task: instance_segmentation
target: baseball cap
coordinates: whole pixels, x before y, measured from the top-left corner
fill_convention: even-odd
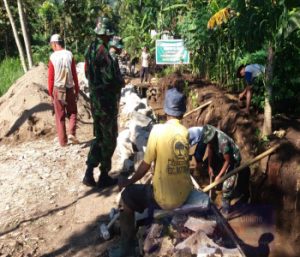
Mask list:
[[[62,40],[60,35],[58,34],[53,34],[50,39],[50,43],[55,42],[61,42]]]
[[[182,116],[186,111],[186,96],[182,93],[177,90],[177,88],[170,88],[166,93],[164,105],[164,110],[166,114],[171,116],[178,117]]]

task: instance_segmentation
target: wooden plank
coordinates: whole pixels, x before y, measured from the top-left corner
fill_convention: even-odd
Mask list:
[[[225,175],[219,180],[214,182],[207,186],[203,189],[203,192],[207,192],[211,189],[220,184],[233,175],[239,172],[249,166],[253,164],[266,156],[267,156],[276,151],[280,146],[280,144],[277,144],[261,154],[252,159],[253,160],[248,161],[242,165],[235,169]]]
[[[185,118],[190,115],[199,110],[211,104],[212,102],[213,101],[209,101],[192,110],[184,114],[183,118]]]

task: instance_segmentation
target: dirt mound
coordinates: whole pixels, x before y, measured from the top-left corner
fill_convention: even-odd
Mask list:
[[[247,159],[256,155],[258,148],[253,146],[258,145],[258,133],[262,123],[262,115],[248,115],[240,109],[236,95],[229,94],[214,85],[205,86],[197,84],[190,86],[188,109],[191,110],[204,103],[211,101],[211,104],[199,111],[197,111],[185,118],[184,122],[188,127],[193,126],[202,126],[206,124],[210,124],[222,130],[235,139],[241,150],[243,155]]]
[[[170,86],[182,88],[186,92],[188,92],[188,100],[187,113],[199,106],[209,101],[212,101],[210,105],[189,115],[183,120],[183,124],[187,127],[198,126],[202,126],[206,124],[210,124],[215,126],[222,130],[235,139],[241,150],[244,157],[247,159],[255,156],[258,150],[255,146],[258,145],[258,134],[263,121],[263,116],[255,114],[249,116],[240,109],[237,96],[227,93],[223,90],[213,84],[195,77],[190,74],[173,73],[159,80],[158,85],[161,89],[161,93],[160,106],[155,109],[162,110],[162,106],[164,99],[165,90]]]
[[[209,83],[196,77],[191,74],[187,74],[183,73],[183,74],[179,72],[174,72],[176,73],[173,73],[160,79],[159,80],[158,84],[160,88],[166,89],[170,87],[178,87],[184,89],[184,87],[192,84],[203,85],[208,85]]]
[[[8,141],[13,142],[22,142],[31,139],[42,137],[50,137],[55,135],[56,131],[54,122],[53,109],[49,99],[47,87],[47,67],[45,64],[41,64],[29,71],[15,82],[10,88],[6,94],[0,98],[0,125],[1,129],[0,134],[0,141],[4,142]],[[79,117],[82,119],[90,119],[89,104],[85,96],[82,93],[78,105]]]

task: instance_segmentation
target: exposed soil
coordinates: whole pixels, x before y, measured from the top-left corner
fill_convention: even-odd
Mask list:
[[[32,69],[14,83],[5,95],[0,98],[0,141],[3,141],[13,143],[19,143],[30,140],[40,138],[50,138],[54,136],[56,132],[53,123],[54,116],[53,109],[47,89],[47,66],[41,63],[40,65]],[[79,118],[81,123],[87,123],[91,122],[91,115],[89,105],[85,95],[81,92],[78,103],[78,108]]]
[[[0,256],[100,256],[114,240],[105,241],[99,237],[98,224],[107,220],[110,209],[116,205],[117,187],[102,191],[91,190],[80,183],[85,169],[85,162],[92,136],[92,123],[88,101],[84,93],[80,94],[79,109],[78,138],[83,143],[62,148],[57,143],[53,116],[47,93],[46,66],[40,65],[18,80],[0,100],[0,173],[1,196],[0,201]],[[244,209],[236,209],[235,216],[230,223],[237,235],[243,242],[250,256],[297,256],[297,244],[300,239],[299,233],[300,229],[298,213],[294,211],[300,198],[295,195],[297,180],[300,180],[300,140],[300,121],[283,116],[274,117],[274,130],[284,129],[286,133],[284,140],[275,137],[264,146],[257,135],[263,121],[262,115],[253,112],[249,116],[241,111],[236,96],[225,92],[214,86],[188,75],[179,79],[177,74],[163,79],[158,85],[162,92],[157,100],[153,105],[161,116],[164,88],[177,83],[182,86],[187,80],[192,91],[189,101],[188,111],[205,102],[211,100],[212,102],[209,106],[185,118],[184,123],[187,127],[209,123],[218,127],[233,137],[241,149],[245,161],[263,151],[264,147],[281,141],[284,145],[277,153],[271,156],[270,161],[252,167],[255,201]],[[261,172],[266,170],[268,175],[264,177]],[[289,230],[292,235],[288,235]]]

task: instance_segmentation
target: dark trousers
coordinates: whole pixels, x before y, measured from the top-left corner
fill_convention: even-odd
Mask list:
[[[142,83],[144,79],[144,77],[146,82],[148,81],[149,69],[148,67],[142,67],[140,72],[140,76],[141,82]]]
[[[114,152],[116,145],[117,132],[118,128],[117,121],[117,116],[118,112],[117,105],[117,99],[112,99],[107,96],[101,96],[101,93],[91,93],[91,100],[92,114],[94,121],[94,135],[95,137],[92,142],[86,163],[90,166],[96,167],[101,164],[100,168],[102,172],[108,172],[111,168],[111,158]]]

